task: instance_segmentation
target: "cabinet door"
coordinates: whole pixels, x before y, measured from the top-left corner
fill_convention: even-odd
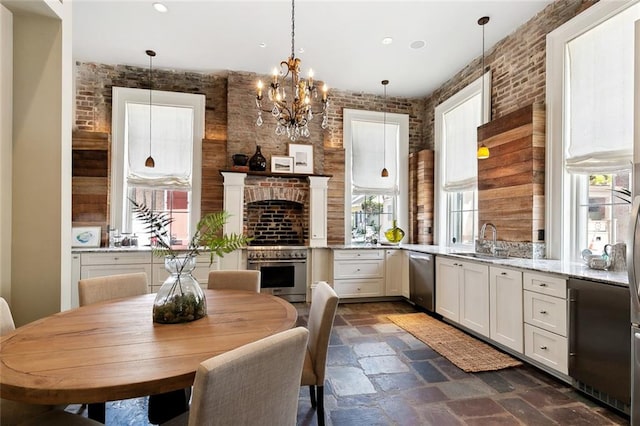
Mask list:
[[[459,293],[460,297],[459,322],[470,329],[488,337],[490,335],[489,324],[489,292],[488,265],[465,261],[461,263],[461,271]]]
[[[116,275],[120,274],[144,272],[147,274],[147,279],[148,285],[151,285],[152,273],[151,263],[145,264],[134,264],[112,265],[87,265],[81,267],[81,279]]]
[[[403,279],[405,274],[403,274],[403,258],[404,252],[401,250],[386,250],[385,257],[386,255],[385,264],[385,289],[386,287],[385,296],[397,296],[402,295],[403,287]]]
[[[523,306],[522,295],[523,287],[522,272],[510,269],[495,267],[491,266],[489,273],[490,299],[490,338],[523,354]]]
[[[461,262],[460,262],[438,256],[436,258],[436,312],[449,319],[459,322],[459,284],[460,268]]]

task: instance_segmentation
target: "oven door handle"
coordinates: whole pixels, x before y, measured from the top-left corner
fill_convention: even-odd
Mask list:
[[[275,259],[253,260],[248,260],[249,265],[250,264],[258,264],[265,265],[275,263],[305,263],[307,259],[296,258],[298,259],[281,259],[279,260]]]

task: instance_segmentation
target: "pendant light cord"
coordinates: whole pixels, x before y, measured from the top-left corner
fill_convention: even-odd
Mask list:
[[[384,88],[384,95],[383,116],[383,167],[386,168],[386,86],[385,82],[383,82]]]

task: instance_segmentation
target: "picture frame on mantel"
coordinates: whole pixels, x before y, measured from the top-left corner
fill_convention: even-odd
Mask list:
[[[294,167],[294,158],[286,156],[271,156],[271,173],[293,173]]]
[[[289,156],[293,158],[293,172],[303,174],[313,174],[314,170],[313,153],[313,145],[293,144],[289,143]]]
[[[72,227],[72,241],[71,246],[75,248],[84,247],[100,247],[101,241],[101,226],[91,226],[89,227]]]

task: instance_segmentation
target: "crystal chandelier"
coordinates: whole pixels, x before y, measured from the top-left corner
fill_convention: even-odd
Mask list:
[[[310,69],[307,80],[299,78],[301,60],[295,57],[295,0],[292,0],[291,27],[291,55],[287,60],[280,63],[281,72],[275,67],[272,76],[272,81],[268,89],[268,99],[274,104],[271,113],[276,121],[275,133],[279,136],[286,134],[292,142],[299,137],[310,137],[308,124],[313,118],[311,103],[312,98],[317,99],[317,90],[313,80],[313,73]],[[322,110],[323,120],[320,126],[324,129],[328,126],[327,109],[329,104],[327,87],[325,83],[322,88]],[[257,86],[256,103],[258,110],[257,126],[261,126],[263,122],[262,116],[263,82],[259,81]],[[289,82],[290,90],[289,96],[293,97],[292,101],[288,104],[285,86]]]

